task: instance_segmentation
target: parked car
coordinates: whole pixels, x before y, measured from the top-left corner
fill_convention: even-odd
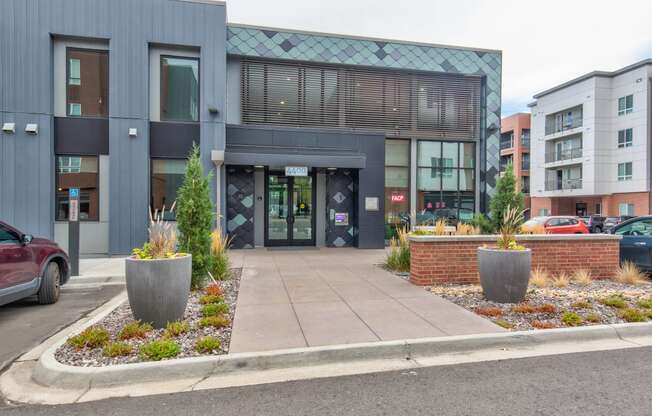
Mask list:
[[[541,216],[539,217],[534,217],[527,221],[523,225],[524,228],[532,227],[538,224],[544,226],[547,233],[552,234],[588,234],[589,232],[587,225],[576,217],[568,216]]]
[[[609,232],[613,234],[622,236],[620,243],[620,262],[629,261],[648,273],[652,273],[652,216],[642,216],[628,219],[614,226]]]
[[[589,232],[594,233],[602,233],[604,229],[604,224],[606,217],[599,215],[593,215],[589,216],[578,217],[588,226]]]
[[[30,235],[21,232],[5,223],[0,221],[0,306],[29,296],[36,295],[40,304],[49,304],[54,303],[58,300],[60,292],[60,286],[66,283],[70,276],[70,269],[68,256],[55,242],[41,238],[34,238]]]
[[[613,217],[607,217],[604,222],[604,226],[603,231],[606,231],[605,232],[610,230],[615,226],[625,221],[636,217],[632,216],[615,216]]]

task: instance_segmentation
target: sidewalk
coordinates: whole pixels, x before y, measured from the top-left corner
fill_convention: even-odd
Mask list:
[[[264,351],[268,350],[446,336],[502,332],[502,328],[464,309],[409,283],[377,266],[384,258],[385,250],[331,249],[323,248],[318,250],[302,250],[272,251],[261,249],[232,252],[234,266],[242,265],[243,271],[230,348],[231,353]]]

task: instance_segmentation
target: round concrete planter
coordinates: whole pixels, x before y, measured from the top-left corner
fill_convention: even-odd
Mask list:
[[[134,318],[143,322],[149,322],[156,328],[164,328],[167,323],[179,320],[183,317],[187,304],[191,282],[192,255],[167,259],[143,260],[130,257],[126,259],[126,283],[129,302]]]
[[[526,294],[529,281],[531,266],[531,249],[519,250],[504,250],[480,247],[478,250],[478,261],[480,280],[483,291],[486,298],[491,301],[503,303],[517,303],[522,301]]]

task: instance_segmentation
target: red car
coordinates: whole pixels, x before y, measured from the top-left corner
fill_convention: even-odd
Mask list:
[[[534,227],[538,225],[542,225],[545,227],[546,233],[553,234],[589,234],[589,230],[586,224],[576,217],[568,216],[546,216],[544,217],[534,217],[523,224],[524,228]]]
[[[30,234],[25,234],[5,223],[0,221],[0,306],[29,296],[36,295],[40,304],[48,304],[55,303],[58,299],[61,285],[65,284],[69,279],[70,269],[68,255],[54,242],[41,238],[33,238]]]

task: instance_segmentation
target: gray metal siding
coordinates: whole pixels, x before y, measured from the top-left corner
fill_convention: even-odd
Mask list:
[[[48,237],[53,236],[54,184],[52,116],[53,99],[52,36],[108,39],[110,52],[109,109],[110,119],[110,250],[112,254],[127,253],[146,239],[149,186],[149,166],[148,85],[149,73],[148,50],[150,44],[189,46],[201,50],[200,110],[202,158],[207,169],[212,169],[209,150],[224,149],[225,84],[226,60],[226,10],[222,3],[209,4],[169,0],[3,0],[0,4],[0,108],[3,119],[16,119],[18,130],[23,130],[26,122],[39,122],[40,134],[23,141],[23,132],[8,138],[3,135],[0,145],[0,164],[2,171],[0,182],[0,218],[32,232]],[[138,137],[130,138],[127,133],[130,127],[138,128]],[[220,112],[216,117],[208,113],[208,107],[216,107]]]

